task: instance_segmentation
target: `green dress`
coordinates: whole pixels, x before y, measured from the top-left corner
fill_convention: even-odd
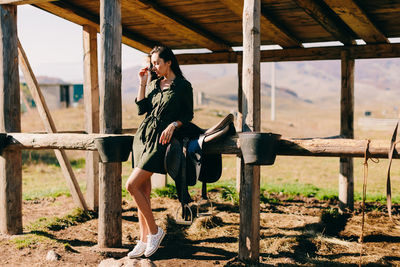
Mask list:
[[[161,134],[170,123],[178,120],[184,124],[190,122],[193,117],[193,90],[191,84],[182,77],[176,77],[168,89],[161,90],[160,86],[161,78],[152,81],[148,87],[148,93],[146,97],[139,101],[135,101],[138,107],[138,115],[146,114],[145,118],[136,132],[133,144],[133,152],[134,154],[133,167],[137,167],[147,171],[165,174],[164,161],[165,152],[168,144],[162,145],[159,141]]]

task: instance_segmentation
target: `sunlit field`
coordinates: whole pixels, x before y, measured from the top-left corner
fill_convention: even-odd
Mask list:
[[[338,184],[339,158],[298,157],[278,156],[274,166],[261,166],[261,187],[276,192],[281,192],[287,194],[300,194],[325,198],[337,196]],[[315,113],[315,105],[305,103],[295,108],[290,106],[290,103],[282,103],[282,108],[277,110],[276,120],[272,122],[269,118],[269,112],[266,98],[262,110],[262,130],[266,132],[273,132],[278,133],[285,137],[321,137],[339,135],[339,108],[335,106],[319,108]],[[29,199],[46,196],[55,196],[70,193],[52,151],[25,151],[23,174],[23,193],[24,199]],[[367,196],[369,201],[384,201],[386,194],[386,176],[388,161],[381,158],[377,164],[369,160],[369,172],[367,186]],[[84,129],[83,107],[51,111],[58,130],[63,131]],[[211,102],[206,106],[196,107],[194,122],[202,128],[208,128],[217,122],[225,115],[233,111]],[[236,166],[237,158],[233,155],[223,155],[223,173],[221,178],[216,184],[235,186],[236,182]],[[67,151],[81,188],[85,192],[85,184],[84,151]],[[357,117],[362,116],[362,108],[356,110],[355,129],[355,139],[379,139],[390,140],[391,131],[365,130],[357,128]],[[27,132],[43,131],[43,127],[37,113],[34,109],[31,114],[22,114],[22,131]],[[123,128],[137,128],[142,118],[136,115],[136,107],[132,105],[123,105]],[[361,199],[363,172],[363,158],[354,159],[355,187],[355,195],[357,201]],[[400,169],[399,162],[395,160],[392,167],[392,187],[394,201],[399,201]],[[131,172],[131,161],[123,162],[123,183]],[[35,160],[38,154],[42,155],[40,159]]]

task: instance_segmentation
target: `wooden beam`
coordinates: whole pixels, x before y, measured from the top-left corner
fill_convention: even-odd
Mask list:
[[[108,134],[122,133],[122,109],[121,86],[121,42],[122,38],[121,15],[121,4],[120,0],[100,0],[101,48],[100,77],[100,132]],[[120,247],[122,244],[122,188],[121,181],[122,163],[100,163],[99,174],[99,215],[98,238],[98,244],[100,248],[109,247]]]
[[[31,149],[35,150],[42,149],[56,149],[77,150],[96,151],[97,149],[94,140],[95,138],[107,136],[112,136],[114,135],[102,134],[90,134],[68,133],[9,133],[8,135],[10,139],[8,145],[7,143],[6,149],[14,150],[27,149]]]
[[[345,24],[339,20],[335,19],[334,15],[329,13],[330,9],[322,5],[321,6],[321,1],[311,0],[292,0],[301,8],[317,22],[328,32],[339,41],[346,45],[356,44],[352,37],[350,30],[348,30]]]
[[[141,0],[136,1],[122,0],[122,4],[125,8],[129,8],[133,10],[142,17],[164,29],[182,38],[182,40],[187,40],[196,44],[202,47],[210,49],[212,51],[232,51],[230,45],[220,38],[209,32],[199,26],[163,7],[162,7],[153,1]]]
[[[243,122],[243,113],[242,115],[243,107],[243,100],[242,102],[243,94],[243,89],[242,85],[243,79],[242,80],[243,75],[242,70],[243,72],[243,62],[241,54],[237,59],[238,83],[238,103],[237,110],[238,108],[236,124],[238,129],[243,130],[242,128]],[[242,157],[240,156],[242,155],[237,155],[236,160],[236,189],[239,194],[240,192],[240,183],[243,171],[244,166],[244,162]]]
[[[44,124],[45,128],[47,132],[53,133],[57,132],[56,127],[41,91],[37,81],[34,75],[25,52],[22,47],[18,39],[18,55],[21,69],[23,73],[28,87],[34,100],[39,114]],[[87,210],[87,206],[84,198],[69,161],[67,156],[64,150],[54,150],[56,157],[59,162],[63,175],[65,178],[70,190],[75,203],[82,209]]]
[[[276,23],[263,12],[261,11],[260,23],[261,25],[261,36],[267,36],[268,39],[271,40],[282,47],[286,48],[293,47],[303,47],[300,41],[298,40],[291,34]],[[243,11],[243,0],[219,0],[228,8],[242,19]]]
[[[243,114],[242,127],[243,131],[260,131],[260,115],[260,24],[261,4],[261,0],[244,0],[243,17],[243,86]],[[260,226],[260,166],[255,166],[245,165],[241,174],[240,193],[240,222],[239,245],[239,259],[247,261],[258,262],[259,258]]]
[[[0,5],[6,4],[15,5],[31,4],[35,4],[49,2],[54,1],[56,0],[0,0]]]
[[[354,0],[323,0],[344,22],[361,38],[367,43],[390,43],[386,37],[368,17],[366,13],[360,8]]]
[[[354,60],[349,57],[348,51],[342,51],[341,68],[341,99],[340,103],[341,107],[340,135],[350,139],[354,139],[354,67],[355,63]],[[341,157],[340,160],[339,187],[339,207],[341,211],[354,210],[354,186],[353,163],[353,159],[349,157]]]
[[[278,142],[277,151],[277,155],[288,156],[302,156],[325,157],[364,157],[366,145],[366,140],[345,139],[341,137],[330,138],[317,138],[289,139],[283,138]],[[204,153],[211,153],[236,154],[240,155],[241,150],[238,136],[233,136],[220,141],[216,142],[211,146],[205,146],[203,150]],[[390,146],[390,140],[371,140],[369,150],[371,157],[378,158],[387,158]],[[400,146],[396,148],[395,158],[400,158]]]
[[[393,58],[400,57],[400,44],[373,44],[369,45],[339,46],[327,47],[305,48],[296,48],[273,50],[267,50],[261,51],[261,62],[297,61],[324,60],[337,60],[341,59],[341,52],[345,50],[349,51],[350,58],[357,59],[384,58]],[[220,52],[216,53],[176,54],[176,56],[180,64],[184,65],[197,64],[210,64],[233,63],[237,63],[237,57],[241,55],[241,52]]]
[[[87,25],[96,28],[97,32],[100,32],[100,20],[99,16],[90,13],[70,3],[64,1],[60,2],[44,3],[36,4],[35,6],[48,12],[80,25]],[[145,53],[149,53],[156,43],[133,31],[123,27],[122,30],[123,33],[122,42],[127,45],[137,49]]]
[[[4,133],[9,132],[21,132],[20,104],[20,89],[18,69],[17,30],[17,7],[13,6],[0,6],[0,70],[0,132]],[[22,166],[21,151],[3,151],[0,156],[0,233],[8,234],[12,235],[22,233]]]
[[[87,133],[99,133],[99,96],[98,73],[97,48],[97,32],[96,28],[86,25],[83,28],[83,50],[84,57],[83,61],[84,67],[84,93],[85,115],[85,127]],[[89,209],[98,211],[98,197],[99,187],[98,180],[99,156],[98,152],[92,152],[88,151],[86,154],[85,168],[86,172],[86,198]]]
[[[283,138],[278,142],[277,151],[277,155],[286,156],[301,156],[324,157],[356,157],[363,158],[366,146],[366,140],[359,140],[340,138],[309,138],[303,139]],[[80,150],[97,151],[94,141],[95,138],[109,136],[120,136],[113,134],[90,134],[68,133],[19,133],[11,132],[7,134],[9,142],[7,143],[6,150],[30,150],[53,149]],[[239,140],[237,135],[225,138],[210,145],[204,147],[203,152],[207,154],[213,154],[217,153],[239,155],[241,154],[241,150]],[[370,156],[376,158],[387,158],[390,145],[390,140],[371,140],[369,148]],[[400,159],[400,146],[397,146],[394,158]]]

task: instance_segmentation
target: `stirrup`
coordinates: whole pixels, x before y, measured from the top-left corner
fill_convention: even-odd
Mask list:
[[[206,198],[201,197],[199,201],[198,200],[196,204],[197,208],[197,211],[196,216],[199,217],[203,217],[212,216],[214,213],[214,209],[212,203],[212,202],[208,197]],[[200,212],[200,208],[201,206],[205,206],[208,202],[210,206],[207,212]],[[204,203],[200,203],[204,201],[206,202]]]
[[[193,222],[193,213],[189,205],[188,204],[184,204],[183,209],[188,210],[189,210],[190,214],[190,220],[186,220],[185,216],[179,216],[179,210],[182,209],[182,206],[181,206],[176,209],[175,216],[175,220],[177,224],[182,225],[191,225]],[[185,218],[182,218],[183,217]]]

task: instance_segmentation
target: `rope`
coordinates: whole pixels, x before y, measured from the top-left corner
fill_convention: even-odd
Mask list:
[[[396,146],[400,141],[396,141],[397,135],[398,126],[399,122],[398,122],[395,127],[393,134],[392,133],[391,143],[388,155],[389,163],[388,162],[387,181],[387,207],[390,220],[394,223],[397,224],[392,217],[392,211],[391,188],[390,172],[392,163],[392,160],[395,152],[395,148]]]
[[[390,173],[392,161],[395,151],[396,146],[400,141],[396,141],[397,135],[398,126],[399,122],[398,122],[395,127],[394,131],[392,135],[390,148],[388,153],[388,157],[389,161],[387,175],[387,207],[390,220],[395,224],[397,224],[392,217],[392,213],[391,210],[392,206],[391,195],[391,186]],[[359,242],[361,243],[360,252],[360,257],[359,266],[361,267],[363,250],[364,233],[365,217],[365,210],[366,190],[368,173],[368,169],[369,149],[370,140],[367,140],[367,143],[364,155],[364,179],[363,184],[362,217],[361,233],[360,235]],[[380,161],[377,159],[370,158],[372,162],[377,163]]]
[[[390,170],[391,168],[392,160],[396,145],[399,143],[400,143],[400,141],[395,141],[391,146],[391,148],[389,154],[389,162],[387,176],[387,207],[390,220],[394,223],[397,224],[394,220],[392,216],[392,211],[391,190]]]
[[[367,141],[366,148],[364,154],[364,162],[363,166],[364,166],[363,178],[363,182],[362,203],[362,216],[361,231],[359,241],[361,243],[360,252],[360,257],[359,266],[361,267],[363,251],[364,230],[365,220],[365,211],[366,191],[367,186],[368,168],[369,150],[369,146],[371,141],[369,139],[365,141]],[[371,159],[373,162],[377,163],[378,161]]]

